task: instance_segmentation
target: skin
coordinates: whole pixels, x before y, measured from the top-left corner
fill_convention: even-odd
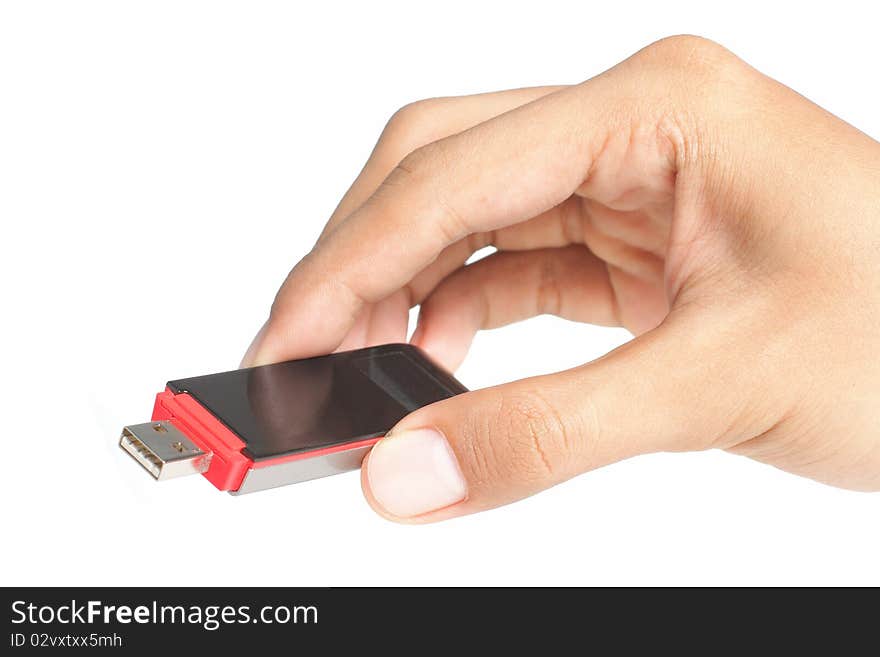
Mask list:
[[[563,372],[471,392],[418,410],[402,420],[394,432],[431,426],[447,437],[467,484],[466,500],[402,522],[428,522],[480,511],[520,499],[579,474],[641,453],[721,448],[836,486],[865,491],[880,489],[880,144],[706,39],[681,35],[655,42],[613,68],[581,84],[420,101],[402,109],[393,116],[360,175],[342,200],[311,253],[293,268],[276,297],[269,319],[245,357],[245,364],[259,364],[406,339],[408,308],[420,304],[420,320],[412,341],[452,370],[463,360],[475,332],[544,313],[632,330],[635,339],[594,362]],[[486,244],[498,252],[465,267],[465,259]],[[379,513],[389,517],[363,477],[365,496]]]

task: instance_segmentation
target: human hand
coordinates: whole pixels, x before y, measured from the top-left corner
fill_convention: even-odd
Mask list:
[[[390,121],[360,176],[342,200],[311,253],[294,267],[275,299],[269,319],[245,357],[245,364],[257,364],[406,339],[408,308],[422,304],[414,342],[451,370],[462,360],[475,332],[543,313],[631,329],[636,338],[594,362],[566,371],[467,393],[420,409],[402,420],[363,462],[363,488],[373,508],[392,520],[414,522],[439,520],[506,504],[592,469],[642,453],[722,448],[834,485],[861,490],[880,490],[880,144],[710,42],[693,36],[658,41],[601,75],[579,85],[427,100],[405,107]],[[464,267],[467,257],[488,244],[499,252]]]

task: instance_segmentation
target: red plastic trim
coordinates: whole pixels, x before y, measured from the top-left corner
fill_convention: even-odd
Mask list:
[[[215,486],[222,491],[234,491],[239,488],[248,469],[253,466],[253,461],[240,452],[245,446],[243,441],[191,396],[185,393],[175,395],[171,390],[167,389],[157,394],[152,417],[154,421],[166,420],[171,422],[180,430],[203,449],[214,453],[208,469],[203,475]]]

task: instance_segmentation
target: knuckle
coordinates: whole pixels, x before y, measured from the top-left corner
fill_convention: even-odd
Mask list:
[[[443,141],[435,141],[419,147],[405,156],[384,181],[381,189],[406,187],[413,196],[429,204],[435,214],[433,222],[443,245],[451,244],[471,234],[472,230],[466,216],[453,202],[447,189],[447,179],[452,169],[450,152]]]
[[[458,447],[456,451],[462,465],[467,471],[467,480],[479,486],[489,482],[503,481],[505,477],[504,458],[503,451],[495,439],[493,413],[479,412],[473,412],[466,415],[463,421],[459,422],[455,432],[446,435],[458,435]],[[479,404],[475,404],[475,408],[485,407]]]
[[[390,173],[383,182],[380,190],[404,186],[420,189],[433,178],[428,171],[432,157],[432,145],[418,147],[404,155],[394,166]]]
[[[672,98],[687,106],[705,101],[711,104],[705,108],[710,110],[712,105],[728,96],[732,88],[738,87],[740,76],[748,69],[739,58],[720,44],[702,37],[690,35],[677,35],[662,39],[647,46],[628,61],[628,65],[649,74],[654,94],[659,98]],[[644,75],[637,75],[636,79],[643,85]]]
[[[283,316],[285,311],[287,297],[289,293],[290,286],[299,282],[315,267],[315,251],[312,249],[296,263],[288,273],[283,283],[275,294],[270,307],[269,316],[269,324],[275,324],[279,318]]]
[[[418,147],[410,151],[401,159],[396,168],[401,171],[413,176],[423,173],[432,159],[432,153],[435,149],[434,144],[430,143]]]
[[[716,42],[700,36],[685,34],[666,37],[653,43],[643,50],[643,54],[658,61],[667,67],[677,69],[706,69],[711,70],[728,62],[737,59],[731,52]]]
[[[629,114],[649,117],[659,127],[659,135],[669,142],[671,151],[694,161],[701,161],[712,155],[713,148],[707,148],[707,140],[715,141],[720,131],[740,122],[735,118],[752,105],[758,75],[731,51],[707,38],[686,34],[666,37],[649,45],[622,64],[621,70],[626,72],[624,85],[628,98],[635,98],[636,109],[630,109]],[[717,144],[717,150],[725,150],[726,144]],[[651,99],[646,105],[644,98]]]
[[[520,480],[533,481],[562,478],[569,469],[568,462],[570,458],[569,445],[570,431],[562,416],[553,404],[539,393],[533,391],[507,394],[501,399],[497,432],[503,440],[502,444],[506,449],[506,460],[513,476]]]
[[[434,114],[441,99],[435,98],[427,98],[418,100],[405,104],[394,113],[388,123],[389,126],[402,127],[422,124],[427,117]]]
[[[563,298],[562,283],[555,253],[554,256],[547,258],[539,264],[537,294],[536,293],[537,314],[548,314],[558,316],[562,314]]]
[[[440,99],[426,99],[413,102],[405,105],[395,112],[388,121],[377,146],[376,151],[378,156],[397,162],[413,151],[435,139],[436,119]]]

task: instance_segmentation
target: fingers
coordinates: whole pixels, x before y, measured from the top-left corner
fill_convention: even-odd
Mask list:
[[[338,351],[361,348],[367,346],[385,343],[405,342],[407,337],[410,302],[409,296],[405,290],[400,290],[378,303],[365,306],[352,327],[338,347]]]
[[[388,123],[360,174],[340,201],[323,232],[327,233],[346,217],[363,204],[402,159],[417,148],[469,128],[492,117],[496,116],[562,88],[558,86],[543,86],[477,94],[462,97],[436,98],[420,101],[407,105],[397,112]]]
[[[256,349],[256,363],[328,352],[338,347],[365,305],[375,303],[403,287],[447,247],[474,232],[489,231],[526,220],[556,206],[571,195],[590,170],[593,155],[604,140],[606,115],[595,109],[613,102],[602,85],[586,103],[584,89],[559,91],[412,153],[385,181],[378,191],[344,222],[344,230],[331,230],[291,273],[278,295],[262,342]]]
[[[561,204],[527,221],[495,231],[474,233],[448,246],[403,289],[387,298],[363,308],[354,324],[337,349],[352,349],[382,343],[406,341],[408,309],[421,303],[448,275],[462,267],[471,255],[486,246],[492,246],[506,250],[531,250],[569,245],[584,234],[579,226],[583,223],[583,199],[572,196]]]
[[[442,280],[458,269],[477,251],[487,246],[493,246],[502,251],[515,251],[567,246],[573,244],[583,244],[583,208],[582,199],[572,196],[560,204],[541,214],[526,221],[488,232],[473,233],[444,249],[437,258],[417,275],[408,285],[413,305],[421,303]]]
[[[478,94],[455,98],[434,98],[410,104],[395,113],[383,132],[362,171],[341,200],[322,232],[321,240],[350,214],[364,203],[400,161],[411,152],[424,145],[471,127],[483,121],[563,88],[559,86],[544,86]],[[338,348],[354,348],[385,342],[404,341],[407,330],[407,306],[402,314],[394,315],[401,309],[397,299],[390,302],[383,301],[375,312],[370,308],[363,308],[353,322],[353,328],[343,339]],[[425,280],[436,282],[461,265],[474,250],[466,252],[467,244],[463,243],[447,255],[435,270],[443,275],[427,273]],[[242,367],[254,364],[268,326],[264,326],[254,339],[242,361]]]
[[[698,322],[685,319],[670,321],[589,365],[553,375],[538,377],[465,394],[420,409],[401,421],[369,454],[363,468],[362,481],[367,500],[382,515],[397,521],[429,522],[492,508],[525,497],[583,472],[642,453],[699,449],[742,438],[736,432],[744,431],[743,410],[750,394],[729,395],[729,386],[745,384],[741,363],[719,359],[719,350],[729,346],[722,331],[714,331],[706,338],[707,322],[698,324],[704,332],[697,341],[688,328]],[[742,389],[760,396],[760,387]]]
[[[605,264],[582,245],[564,248],[514,252],[499,252],[461,269],[444,280],[421,305],[418,327],[412,341],[450,370],[455,370],[463,359],[477,330],[493,328],[541,314],[551,314],[577,321],[613,326],[618,323],[614,294]]]

